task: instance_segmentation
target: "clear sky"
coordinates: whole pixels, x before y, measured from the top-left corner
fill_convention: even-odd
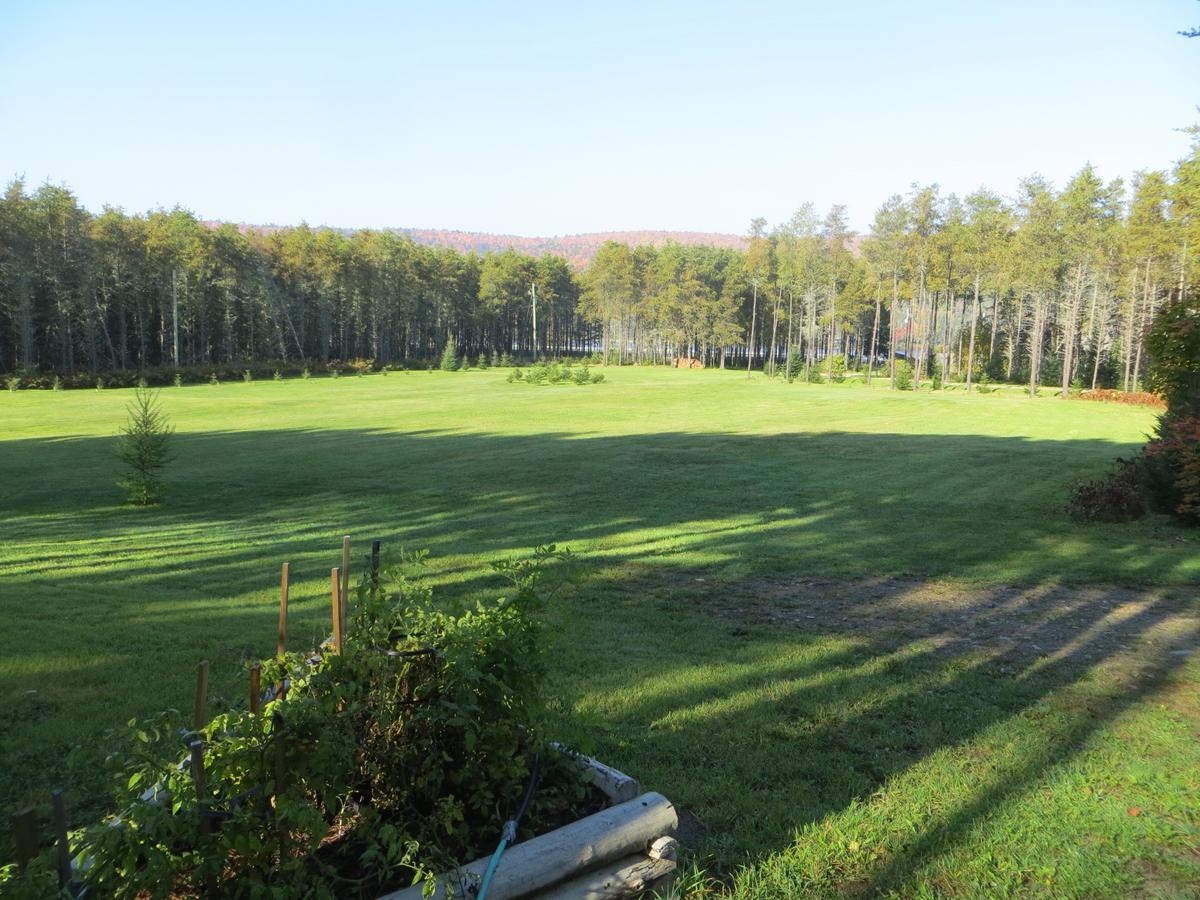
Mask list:
[[[864,230],[881,200],[919,180],[964,194],[983,183],[1008,195],[1020,176],[1037,171],[1059,184],[1088,160],[1107,178],[1170,165],[1189,145],[1176,130],[1200,119],[1200,40],[1178,37],[1177,30],[1200,25],[1200,4],[1191,0],[865,0],[861,2],[577,3],[225,2],[0,0],[0,176],[67,183],[92,210],[108,202],[131,211],[180,204],[207,218],[258,223],[437,227],[537,235],[643,228],[744,232],[753,215],[781,222],[803,201],[848,204],[853,225]]]

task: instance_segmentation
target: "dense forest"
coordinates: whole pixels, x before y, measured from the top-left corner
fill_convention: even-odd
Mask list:
[[[867,236],[852,235],[841,205],[822,216],[806,204],[789,221],[771,229],[762,218],[752,223],[746,248],[606,243],[582,272],[555,255],[532,256],[513,251],[480,255],[424,246],[397,232],[297,228],[258,230],[207,224],[181,208],[131,215],[112,207],[91,215],[67,188],[48,184],[30,191],[20,179],[9,184],[0,204],[0,372],[68,374],[272,361],[370,360],[376,365],[428,366],[451,341],[462,354],[507,352],[520,356],[601,353],[608,363],[660,363],[687,356],[715,366],[749,366],[804,375],[838,364],[880,375],[894,373],[898,357],[912,362],[914,378],[1014,381],[1031,385],[1137,388],[1148,374],[1144,338],[1158,308],[1187,291],[1194,276],[1200,194],[1199,146],[1170,172],[1141,172],[1130,183],[1103,180],[1087,165],[1059,189],[1038,176],[1024,179],[1011,199],[983,189],[962,198],[920,184],[882,204]]]

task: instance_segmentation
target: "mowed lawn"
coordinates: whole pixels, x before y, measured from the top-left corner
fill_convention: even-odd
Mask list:
[[[352,535],[356,569],[372,537],[388,548],[428,549],[441,596],[453,603],[500,590],[487,564],[556,541],[595,564],[595,576],[551,610],[553,693],[597,754],[671,797],[687,812],[696,886],[711,876],[739,896],[900,895],[1196,896],[1200,889],[1200,652],[1196,652],[1200,537],[1157,516],[1124,526],[1079,526],[1063,510],[1072,483],[1097,476],[1143,441],[1154,415],[1140,408],[1009,395],[899,394],[860,385],[795,386],[732,372],[608,369],[606,383],[585,387],[506,384],[504,371],[412,373],[163,389],[162,400],[177,429],[166,504],[150,511],[123,507],[112,449],[131,391],[0,394],[0,800],[6,813],[62,784],[80,822],[102,812],[102,733],[130,718],[169,706],[189,709],[196,661],[212,660],[214,691],[238,699],[244,692],[243,661],[273,651],[279,564],[291,562],[293,642],[316,642],[327,627],[329,568],[339,564],[341,535]]]

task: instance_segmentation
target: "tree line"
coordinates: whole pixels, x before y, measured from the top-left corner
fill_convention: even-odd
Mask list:
[[[376,364],[426,365],[446,352],[551,356],[599,353],[607,363],[662,363],[681,357],[807,377],[838,364],[894,380],[898,359],[911,365],[914,379],[1007,380],[1029,385],[1138,388],[1148,372],[1145,336],[1158,308],[1189,290],[1199,240],[1195,210],[1200,201],[1200,144],[1172,172],[1140,172],[1130,184],[1102,180],[1089,164],[1058,189],[1037,175],[1024,179],[1011,199],[984,188],[962,198],[920,184],[882,204],[867,235],[851,233],[843,205],[821,216],[808,204],[776,228],[755,218],[744,249],[672,244],[659,248],[606,242],[583,272],[554,256],[535,257],[514,251],[478,255],[422,246],[395,232],[298,227],[268,231],[207,224],[180,208],[131,215],[111,206],[91,215],[66,187],[47,184],[31,191],[17,178],[0,198],[0,371],[69,373],[268,361],[374,360]]]

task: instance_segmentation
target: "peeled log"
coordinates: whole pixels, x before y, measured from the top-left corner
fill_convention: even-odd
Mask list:
[[[651,843],[661,836],[673,832],[679,823],[673,803],[654,791],[640,796],[509,848],[501,859],[489,888],[488,900],[512,900],[540,891],[604,863],[634,854],[644,855]],[[454,872],[439,877],[436,889],[431,896],[437,900],[458,900],[469,897],[465,889],[478,884],[490,860],[490,856],[475,861]],[[384,896],[379,900],[421,900],[423,886],[419,884]]]
[[[633,896],[656,887],[661,887],[664,879],[672,876],[676,868],[676,861],[664,859],[651,859],[643,854],[636,854],[607,865],[597,870],[560,883],[543,892],[536,895],[536,900],[611,900]]]
[[[599,790],[615,805],[635,798],[643,792],[639,782],[626,774],[604,764],[593,758],[567,750],[559,744],[552,742],[551,746],[575,760],[584,769],[592,773],[592,784]]]

